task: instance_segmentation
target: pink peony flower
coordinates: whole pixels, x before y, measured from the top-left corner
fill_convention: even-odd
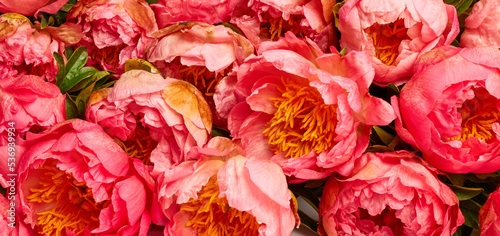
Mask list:
[[[164,171],[158,179],[158,192],[160,205],[168,221],[165,227],[164,235],[264,235],[269,236],[290,235],[295,223],[294,213],[290,203],[292,196],[288,188],[285,176],[279,166],[269,160],[255,159],[247,159],[238,147],[227,138],[215,137],[203,148],[198,148],[192,152],[199,154],[198,160],[187,161]]]
[[[496,0],[482,0],[475,3],[470,14],[465,21],[465,29],[461,36],[460,41],[462,47],[476,47],[493,46],[500,49],[500,1]]]
[[[249,7],[245,5],[249,2],[241,0],[227,0],[211,1],[189,0],[159,0],[156,4],[152,4],[151,7],[154,11],[160,29],[175,24],[188,21],[195,21],[210,24],[214,24],[222,22],[229,22],[232,15],[237,15]]]
[[[132,235],[146,235],[151,221],[149,210],[151,206],[152,193],[154,186],[151,178],[140,161],[129,158],[123,150],[97,125],[77,119],[63,122],[39,134],[28,133],[25,145],[26,151],[18,154],[17,171],[17,196],[20,201],[19,209],[22,213],[22,222],[40,234],[51,235],[55,234],[84,235],[107,235],[111,234]]]
[[[456,10],[453,6],[445,4],[442,0],[425,0],[407,1],[391,0],[382,2],[367,0],[347,0],[340,10],[339,15],[340,20],[338,28],[341,33],[341,47],[347,47],[347,51],[367,51],[372,57],[373,65],[375,69],[375,82],[382,85],[386,85],[392,83],[398,85],[405,83],[412,75],[413,65],[418,55],[440,46],[451,44],[459,32],[459,25]]]
[[[366,153],[356,162],[355,171],[347,178],[339,178],[331,177],[325,185],[319,207],[320,220],[319,225],[320,235],[452,235],[460,225],[464,222],[464,218],[458,206],[459,200],[453,191],[438,179],[435,172],[421,163],[415,154],[405,151],[389,153]]]
[[[332,7],[329,2],[318,0],[295,1],[287,0],[257,0],[248,2],[252,11],[247,12],[242,15],[233,14],[231,22],[240,28],[249,40],[257,47],[264,40],[277,40],[289,31],[301,38],[307,37],[316,42],[323,51],[327,51],[330,45],[334,44],[337,37],[333,29],[333,22],[332,24],[333,15],[331,11]]]
[[[61,8],[65,5],[68,0],[18,0],[14,1],[10,0],[0,0],[0,12],[5,13],[17,13],[28,16],[32,15],[36,16],[40,12],[45,12],[50,14],[54,14]]]
[[[164,76],[184,80],[189,82],[197,87],[202,93],[215,115],[215,106],[212,97],[220,80],[231,72],[235,68],[242,63],[245,58],[253,53],[254,49],[252,45],[247,39],[228,28],[221,25],[215,26],[202,23],[195,23],[191,22],[186,24],[173,25],[159,31],[154,34],[157,38],[156,43],[148,50],[147,60],[155,65]],[[224,121],[214,117],[214,121],[221,126],[225,126]]]
[[[95,66],[104,70],[111,70],[120,74],[123,73],[125,61],[129,59],[144,58],[145,46],[151,43],[153,39],[150,34],[158,29],[154,16],[154,12],[144,0],[107,0],[101,1],[83,0],[77,2],[75,6],[68,12],[67,21],[74,22],[82,26],[84,35],[81,42],[78,46],[86,46],[89,53],[89,59],[88,64]]]
[[[487,200],[482,207],[479,212],[479,219],[481,236],[494,236],[500,234],[500,218],[498,217],[500,214],[500,202],[499,189],[489,194]]]
[[[55,77],[58,72],[58,66],[53,56],[54,51],[64,55],[64,47],[77,43],[81,38],[79,26],[67,22],[59,27],[47,27],[41,30],[40,24],[32,25],[29,19],[21,15],[13,13],[0,15],[0,26],[2,29],[2,34],[0,37],[0,77],[9,77],[16,74],[24,74],[41,76],[48,81],[55,81]]]
[[[276,42],[263,43],[259,49],[259,56],[250,58],[239,67],[237,76],[227,78],[221,83],[216,102],[218,109],[222,113],[229,111],[228,120],[228,127],[233,138],[240,141],[248,158],[255,157],[273,160],[280,164],[286,174],[303,180],[324,178],[335,171],[347,176],[352,169],[354,160],[367,148],[372,125],[386,125],[395,118],[394,112],[387,102],[369,95],[368,90],[374,74],[369,57],[363,52],[354,52],[344,56],[337,53],[323,54],[313,42],[300,40],[288,32],[284,38]]]
[[[198,90],[187,82],[170,78],[164,79],[161,75],[139,70],[132,70],[124,73],[112,88],[96,91],[91,95],[87,104],[86,116],[87,120],[99,124],[126,151],[129,156],[139,158],[146,164],[154,164],[155,169],[177,164],[185,160],[185,155],[193,146],[202,146],[209,140],[212,124],[212,115],[206,102]]]
[[[415,65],[415,75],[403,88],[400,95],[399,104],[393,99],[394,108],[400,111],[400,118],[396,123],[398,133],[401,138],[421,150],[425,159],[436,168],[453,173],[490,173],[500,169],[500,126],[499,122],[500,94],[499,84],[500,76],[500,50],[493,48],[478,48],[462,49],[449,46],[445,46],[434,50],[422,55]]]

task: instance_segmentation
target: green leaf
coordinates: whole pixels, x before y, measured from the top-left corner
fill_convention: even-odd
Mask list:
[[[149,62],[145,60],[141,59],[130,59],[125,62],[125,66],[124,71],[126,72],[130,70],[144,70],[152,73],[159,74],[160,74],[159,70],[153,65]]]
[[[146,0],[146,1],[149,5],[154,4],[155,4],[159,1],[157,0]]]
[[[461,14],[469,8],[473,1],[474,0],[445,0],[445,3],[448,4],[453,5],[457,10],[457,15],[459,15]]]
[[[68,60],[66,64],[66,68],[65,73],[68,74],[81,68],[84,66],[88,59],[88,55],[87,48],[82,46],[82,47],[77,48]]]
[[[65,69],[64,60],[61,54],[54,52],[53,55],[58,65],[58,71],[59,71],[57,75],[56,76],[56,85],[59,86],[62,82],[65,76]]]
[[[85,111],[87,102],[91,93],[93,92],[94,88],[95,85],[97,81],[93,81],[95,82],[93,83],[80,92],[76,99],[77,110],[78,112],[78,117],[83,119],[85,116]]]
[[[304,199],[307,203],[313,207],[315,211],[320,211],[318,210],[319,204],[319,197],[311,191],[303,186],[302,184],[290,184],[289,187],[290,191],[294,192],[293,193],[298,195]]]
[[[219,136],[226,137],[230,137],[230,133],[229,131],[216,126],[213,126],[212,129],[212,136]]]
[[[479,229],[479,221],[478,217],[479,211],[482,206],[474,201],[472,200],[469,200],[465,201],[461,201],[460,204],[460,209],[465,219],[464,225],[475,229]]]
[[[312,231],[317,232],[318,224],[318,222],[316,221],[311,217],[299,209],[298,212],[298,214],[300,218],[301,222],[301,226],[303,225],[308,228]],[[317,235],[319,235],[318,233]]]
[[[85,67],[78,70],[73,71],[66,76],[63,81],[59,87],[62,93],[65,93],[85,79],[91,78],[97,71],[98,70],[92,67]]]
[[[373,126],[373,128],[375,132],[383,143],[387,145],[389,145],[391,143],[395,136],[392,135],[387,132],[378,126]]]
[[[332,10],[333,12],[335,24],[335,27],[338,27],[339,23],[339,12],[340,8],[344,5],[345,1],[346,0],[339,2],[335,4]]]
[[[343,56],[345,56],[347,47],[345,47],[343,48],[342,49],[340,52],[340,55]]]
[[[485,190],[482,188],[475,188],[458,186],[454,185],[449,185],[448,183],[448,185],[455,193],[460,201],[468,200],[478,195],[482,192]]]
[[[66,93],[65,103],[66,111],[66,118],[67,120],[75,118],[79,117],[78,116],[78,110],[77,106],[75,102],[71,97],[70,95]]]

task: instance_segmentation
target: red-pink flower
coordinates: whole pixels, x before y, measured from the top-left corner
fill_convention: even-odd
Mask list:
[[[115,83],[114,87],[96,91],[90,97],[87,105],[86,116],[87,120],[98,124],[125,149],[129,156],[139,158],[146,164],[154,164],[155,168],[162,168],[184,161],[186,153],[194,146],[203,146],[210,138],[212,123],[212,115],[206,102],[198,90],[192,85],[184,81],[168,78],[164,79],[161,75],[151,73],[141,70],[132,70],[122,74],[119,80]]]
[[[291,32],[298,37],[303,38],[307,37],[316,42],[323,51],[327,51],[337,37],[333,30],[333,15],[331,11],[331,6],[326,1],[314,0],[297,1],[289,0],[284,1],[280,0],[258,0],[249,2],[250,11],[246,12],[242,15],[233,14],[231,22],[240,28],[249,40],[257,47],[262,41],[271,40],[275,41],[284,36],[286,32]]]
[[[236,76],[227,77],[221,84],[216,97],[216,104],[222,115],[229,111],[228,127],[234,140],[240,140],[248,158],[253,157],[271,159],[280,164],[286,174],[301,179],[318,179],[326,177],[335,171],[345,175],[350,173],[354,160],[366,150],[369,140],[369,136],[372,125],[386,125],[395,118],[394,112],[387,102],[369,95],[368,90],[374,74],[369,57],[363,52],[354,52],[344,56],[338,53],[322,54],[318,47],[311,41],[306,42],[297,38],[292,33],[287,33],[284,38],[276,42],[263,43],[259,49],[259,56],[250,58],[240,66]]]
[[[39,134],[28,133],[25,145],[27,151],[18,153],[16,191],[20,204],[18,208],[21,213],[22,221],[36,232],[49,235],[57,234],[100,235],[118,234],[127,235],[146,235],[151,221],[149,210],[151,206],[154,185],[143,164],[139,161],[128,157],[124,151],[97,125],[81,120],[76,119],[63,122]]]
[[[292,196],[288,188],[285,176],[279,166],[269,160],[255,159],[247,159],[239,148],[227,138],[215,137],[204,147],[193,150],[199,159],[184,162],[174,167],[165,170],[158,179],[158,193],[160,205],[168,221],[165,227],[164,235],[264,235],[269,236],[290,235],[295,223],[295,219],[291,204]]]
[[[498,189],[497,190],[489,194],[487,200],[481,208],[479,212],[479,218],[480,230],[481,236],[494,236],[500,234],[500,216],[499,218],[500,212],[500,193]]]
[[[231,29],[221,25],[215,26],[202,23],[189,22],[185,24],[174,25],[161,30],[154,34],[157,40],[148,51],[147,60],[155,65],[164,76],[184,80],[194,85],[200,90],[210,106],[211,110],[215,114],[215,106],[213,100],[213,95],[220,80],[236,68],[245,58],[253,53],[254,49],[251,43],[245,38]],[[214,121],[221,126],[225,126],[224,121],[215,117]]]
[[[449,45],[455,38],[459,32],[459,27],[456,10],[453,6],[445,4],[442,0],[416,0],[407,1],[391,0],[382,2],[369,0],[347,0],[340,10],[339,14],[340,20],[338,28],[341,33],[341,46],[348,50],[365,51],[371,55],[376,74],[374,81],[383,85],[393,83],[397,85],[404,83],[411,77],[414,63],[418,55],[441,45]]]
[[[459,201],[454,192],[437,178],[436,173],[420,162],[419,157],[412,153],[405,151],[388,153],[365,153],[356,163],[354,171],[348,178],[339,178],[331,177],[325,185],[319,207],[320,220],[319,225],[319,232],[324,235],[452,235],[464,221],[458,205]]]
[[[28,16],[32,15],[36,15],[40,12],[45,12],[50,14],[54,14],[61,8],[65,5],[68,0],[18,0],[14,1],[10,0],[0,0],[0,12],[5,13],[17,13]]]
[[[137,58],[144,58],[145,46],[151,43],[153,39],[150,34],[158,29],[155,19],[154,13],[147,3],[143,0],[107,0],[103,1],[83,0],[77,2],[75,6],[68,12],[67,21],[74,22],[82,26],[84,36],[79,46],[86,46],[89,53],[89,59],[88,64],[119,73],[123,72],[126,60]]]
[[[393,98],[393,106],[400,111],[400,118],[396,122],[397,130],[400,137],[422,151],[424,159],[437,168],[451,173],[490,173],[500,169],[500,124],[499,120],[500,96],[499,82],[500,78],[500,51],[495,48],[469,48],[461,49],[450,46],[446,46],[434,50],[422,55],[415,65],[415,75],[403,88],[401,92],[398,107],[397,100]]]
[[[7,188],[7,197],[1,194],[0,195],[0,213],[2,213],[0,217],[0,226],[2,230],[1,235],[4,236],[15,236],[34,235],[31,229],[27,228],[25,224],[20,221],[19,215],[21,211],[18,211],[18,207],[19,202],[15,194],[17,190],[10,191],[10,186],[6,186]],[[13,184],[14,190],[15,188],[15,184]]]
[[[461,47],[477,47],[492,46],[500,48],[500,1],[496,0],[482,0],[475,3],[469,15],[465,21],[465,29],[460,38]]]
[[[58,66],[53,56],[54,51],[64,55],[64,48],[78,42],[81,38],[79,26],[70,23],[66,23],[58,27],[47,27],[42,30],[39,23],[32,25],[29,19],[21,15],[13,13],[0,15],[0,25],[2,29],[2,34],[0,37],[0,76],[4,77],[8,77],[15,74],[24,74],[41,76],[48,81],[55,81],[55,77],[58,72]]]

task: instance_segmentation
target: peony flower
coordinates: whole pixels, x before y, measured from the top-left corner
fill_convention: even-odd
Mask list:
[[[487,200],[481,208],[479,212],[479,220],[481,236],[494,236],[500,234],[500,219],[498,216],[500,213],[500,204],[499,189],[489,194]]]
[[[500,48],[500,1],[496,0],[482,0],[475,3],[470,14],[465,21],[465,29],[461,36],[460,41],[462,47],[477,47],[492,46]]]
[[[143,0],[107,0],[103,1],[83,0],[77,2],[75,6],[68,12],[67,20],[81,25],[84,35],[81,42],[78,46],[86,46],[89,53],[89,59],[88,64],[94,66],[107,70],[111,70],[120,74],[123,73],[125,61],[129,59],[144,58],[145,46],[151,43],[153,39],[150,34],[158,29],[154,17],[154,13],[147,3]]]
[[[249,7],[245,5],[249,2],[240,0],[227,0],[211,1],[189,0],[159,0],[156,4],[152,4],[151,7],[154,11],[160,29],[175,24],[188,21],[195,21],[210,24],[214,24],[222,22],[229,22],[232,15],[237,15]]]
[[[213,95],[220,80],[231,72],[235,68],[242,63],[245,58],[254,52],[253,46],[247,39],[228,28],[221,25],[215,26],[202,23],[195,23],[191,22],[186,24],[181,24],[168,27],[159,31],[154,34],[157,38],[156,43],[148,50],[147,60],[155,65],[164,76],[188,81],[199,89],[215,114],[215,108],[213,100]],[[213,117],[221,126],[225,126],[225,121],[219,121],[217,117]]]
[[[216,102],[219,111],[224,112],[230,111],[228,115],[228,127],[233,138],[240,141],[248,157],[256,157],[273,160],[280,164],[286,174],[303,180],[324,178],[336,171],[347,176],[352,169],[353,161],[367,149],[371,125],[386,125],[395,118],[394,112],[387,102],[369,95],[368,90],[374,74],[369,57],[363,52],[354,52],[344,56],[337,53],[323,54],[313,42],[300,40],[291,33],[287,33],[284,38],[276,42],[263,43],[259,49],[259,56],[250,58],[239,67],[237,76],[227,78],[221,83]]]
[[[256,1],[250,1],[249,4],[251,11],[246,12],[242,15],[233,14],[231,22],[241,29],[248,39],[257,47],[262,41],[271,40],[275,41],[284,36],[287,31],[291,32],[298,37],[303,38],[307,37],[315,41],[323,51],[327,51],[330,45],[334,44],[337,36],[334,31],[332,22],[333,18],[331,3],[319,0],[296,1],[270,0],[258,0]]]
[[[151,221],[150,213],[153,184],[151,178],[140,161],[129,158],[123,150],[97,125],[81,120],[76,119],[63,122],[39,134],[28,133],[25,145],[26,151],[18,154],[17,171],[17,196],[20,200],[19,211],[22,211],[22,222],[40,234],[53,235],[67,234],[72,235],[107,235],[111,234],[130,235],[146,235]]]
[[[158,179],[158,193],[160,205],[168,221],[165,227],[164,235],[264,235],[269,236],[290,235],[295,223],[294,213],[291,204],[292,197],[287,185],[286,178],[279,166],[269,160],[255,159],[247,159],[238,147],[227,138],[215,137],[204,147],[192,151],[201,157],[197,160],[189,160],[164,171]]]
[[[161,75],[139,70],[132,70],[122,74],[119,80],[115,83],[114,87],[96,91],[92,93],[87,104],[86,115],[87,120],[99,124],[126,151],[129,156],[140,159],[146,164],[154,164],[155,169],[180,163],[185,160],[185,155],[193,146],[202,146],[208,141],[211,131],[212,123],[211,119],[212,115],[206,102],[198,90],[187,82],[170,78],[164,79]]]
[[[405,151],[389,153],[366,153],[356,162],[355,171],[347,178],[339,178],[331,177],[325,185],[319,207],[320,220],[319,225],[320,235],[452,235],[460,225],[464,222],[464,218],[458,206],[459,200],[453,191],[438,179],[435,172],[421,163],[415,154]]]
[[[24,16],[13,13],[0,15],[0,25],[2,29],[2,33],[0,37],[0,77],[9,77],[16,74],[24,74],[41,76],[46,80],[51,82],[55,81],[55,77],[58,72],[58,66],[53,56],[54,51],[64,55],[64,48],[78,42],[81,37],[79,27],[70,23],[66,23],[58,27],[47,27],[42,30],[39,23],[32,25],[29,19]]]
[[[375,82],[382,85],[386,85],[392,83],[398,85],[405,83],[412,75],[413,65],[418,55],[440,46],[451,44],[459,32],[459,25],[456,10],[453,6],[445,4],[442,0],[428,0],[406,1],[392,0],[383,2],[367,0],[347,0],[339,12],[339,30],[341,34],[341,47],[347,47],[347,51],[367,51],[372,57],[373,65],[375,69]]]
[[[31,229],[26,227],[24,223],[20,221],[19,215],[21,211],[16,207],[19,203],[18,199],[14,197],[9,198],[4,196],[5,195],[0,194],[0,211],[2,214],[0,217],[0,226],[2,230],[1,235],[6,236],[18,236],[18,235],[22,236],[27,235],[35,235]],[[7,195],[10,196],[16,196],[14,195]],[[15,193],[15,189],[14,191],[11,193]]]
[[[34,15],[35,17],[40,12],[45,12],[50,14],[54,14],[61,8],[65,5],[68,0],[18,0],[14,1],[8,0],[0,0],[0,12],[7,13],[17,13],[28,16]]]
[[[493,48],[478,48],[462,49],[449,46],[445,46],[434,50],[422,55],[415,65],[415,75],[403,88],[400,95],[399,104],[393,99],[394,108],[400,111],[400,118],[396,123],[398,133],[401,138],[422,151],[424,159],[437,168],[451,173],[490,173],[500,169],[500,126],[499,122],[500,94],[498,84],[500,77],[500,50]]]

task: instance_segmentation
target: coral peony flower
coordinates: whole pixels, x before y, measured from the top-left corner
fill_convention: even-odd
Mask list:
[[[456,10],[453,6],[445,4],[442,0],[425,0],[407,1],[391,0],[382,2],[367,0],[348,0],[341,8],[339,14],[340,21],[338,27],[341,34],[341,46],[348,50],[365,51],[371,55],[376,75],[374,80],[379,84],[386,85],[392,83],[399,85],[407,81],[411,76],[414,63],[418,55],[439,46],[451,44],[459,32],[459,25]]]
[[[215,114],[215,108],[213,100],[213,95],[220,80],[231,72],[235,68],[242,63],[245,58],[253,53],[254,49],[252,45],[247,39],[228,28],[221,25],[215,26],[202,23],[190,23],[174,25],[161,30],[153,34],[157,37],[157,41],[148,52],[147,60],[155,65],[164,76],[188,81],[199,89]],[[219,121],[216,116],[214,120],[224,126],[225,121]]]
[[[16,236],[35,235],[35,233],[22,222],[20,221],[19,214],[23,211],[20,211],[17,207],[19,203],[18,199],[15,197],[10,198],[0,194],[0,212],[2,213],[0,217],[0,226],[2,230],[1,235],[6,236]],[[15,196],[15,189],[12,194],[7,196]]]
[[[405,151],[389,153],[365,153],[356,163],[354,172],[347,178],[339,178],[331,177],[327,182],[324,188],[319,208],[320,219],[319,228],[320,235],[448,235],[452,235],[460,225],[464,222],[464,218],[460,211],[458,198],[453,191],[438,179],[435,172],[421,163],[415,154]]]
[[[462,47],[477,47],[492,46],[500,48],[500,1],[496,0],[482,0],[476,3],[475,3],[470,14],[465,21],[465,30],[461,36],[460,41]]]
[[[79,46],[85,46],[88,48],[89,56],[88,64],[107,70],[111,70],[118,73],[123,73],[125,61],[129,59],[144,58],[145,46],[151,43],[153,39],[150,34],[158,29],[155,19],[154,13],[147,3],[143,0],[107,0],[101,1],[83,0],[77,2],[75,6],[68,12],[67,21],[74,22],[82,26],[84,35]]]
[[[164,171],[158,179],[158,194],[161,208],[169,221],[166,225],[164,233],[168,235],[264,235],[270,236],[290,235],[295,223],[294,213],[291,207],[291,193],[288,188],[285,176],[279,166],[268,160],[245,158],[240,149],[227,138],[215,137],[203,148],[197,148],[199,159],[187,161]]]
[[[393,104],[401,113],[400,120],[396,122],[398,134],[407,142],[421,150],[425,159],[437,168],[451,173],[490,173],[500,169],[500,126],[499,122],[500,94],[499,90],[500,72],[500,50],[493,48],[478,48],[462,49],[449,46],[436,49],[425,54],[418,60],[415,66],[415,75],[405,86],[401,91],[398,108],[397,99],[393,99]]]
[[[499,189],[489,194],[487,200],[482,207],[479,212],[479,220],[481,236],[494,236],[500,234],[500,218],[498,217],[500,213],[500,202]]]
[[[214,24],[222,22],[229,22],[231,16],[241,14],[238,12],[243,12],[249,8],[245,5],[249,2],[241,0],[227,0],[211,1],[189,0],[159,0],[156,4],[152,4],[151,7],[154,11],[160,29],[175,24],[188,21],[195,21],[210,24]]]
[[[74,120],[64,121],[42,133],[37,134],[27,133],[26,152],[18,154],[17,177],[17,196],[20,200],[19,208],[22,213],[23,222],[39,234],[54,235],[68,234],[73,235],[107,235],[111,234],[132,235],[146,235],[151,221],[149,211],[151,204],[153,184],[143,165],[140,161],[129,158],[123,150],[97,125],[81,120]]]
[[[40,24],[32,25],[29,19],[21,15],[13,13],[0,15],[0,26],[2,33],[0,36],[0,75],[2,78],[11,76],[15,74],[24,74],[41,76],[48,81],[55,81],[55,77],[58,72],[58,66],[53,56],[54,51],[64,55],[64,47],[77,43],[81,39],[80,29],[77,25],[70,23],[66,23],[58,27],[48,27],[41,29]]]
[[[161,75],[139,70],[132,70],[122,74],[119,80],[115,83],[114,87],[96,91],[90,97],[87,105],[86,116],[87,120],[99,124],[126,151],[129,156],[141,159],[146,164],[154,164],[156,169],[185,161],[185,155],[193,146],[203,146],[208,140],[211,132],[212,122],[212,115],[206,102],[198,90],[192,85],[187,82],[170,78],[164,79]]]
[[[17,13],[28,16],[32,15],[36,15],[40,12],[45,12],[50,14],[54,14],[61,8],[65,5],[68,0],[18,0],[14,1],[10,0],[0,0],[0,12],[5,13]]]
[[[236,77],[227,77],[220,88],[216,101],[219,110],[223,112],[230,110],[228,117],[228,127],[233,138],[241,141],[248,157],[271,159],[280,164],[286,174],[305,180],[323,178],[336,171],[344,175],[350,174],[354,160],[366,150],[369,140],[369,136],[372,125],[386,125],[395,118],[394,112],[387,102],[369,95],[368,90],[374,74],[369,57],[363,52],[354,52],[344,56],[337,53],[323,54],[313,42],[308,43],[295,37],[292,33],[287,33],[284,38],[276,42],[263,43],[259,49],[260,56],[249,59],[239,67]],[[228,99],[224,99],[224,95],[228,95]]]
[[[17,133],[24,135],[28,130],[35,131],[48,128],[60,122],[66,120],[65,107],[65,96],[61,94],[59,88],[53,84],[45,81],[40,77],[32,75],[21,75],[0,79],[0,133],[5,133],[9,126],[8,123],[13,122],[15,123],[14,127]]]
[[[257,46],[264,40],[277,40],[288,32],[292,32],[298,37],[303,38],[307,37],[314,40],[323,51],[327,51],[337,37],[334,32],[332,23],[333,17],[331,9],[328,2],[319,0],[293,1],[288,0],[284,1],[280,0],[259,0],[255,1],[250,1],[249,4],[251,11],[246,12],[242,15],[233,14],[231,22],[238,26],[252,43]]]

